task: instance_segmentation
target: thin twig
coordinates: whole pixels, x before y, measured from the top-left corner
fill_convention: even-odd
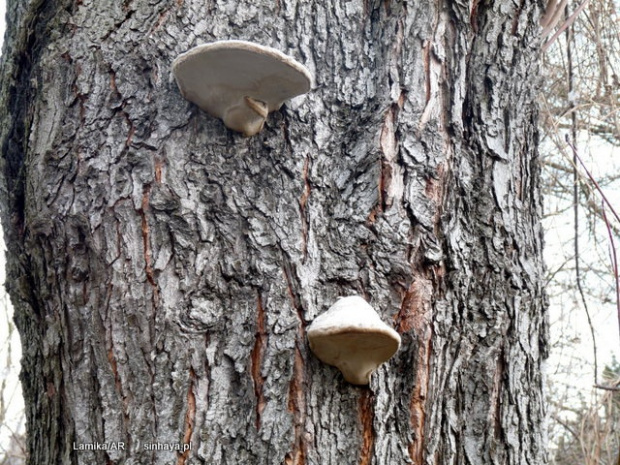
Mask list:
[[[561,419],[558,415],[553,415],[553,420],[554,420],[560,425],[566,429],[576,440],[579,440],[579,434],[573,429],[571,425],[570,425],[565,421]]]
[[[575,157],[582,167],[586,173],[589,179],[594,185],[601,196],[604,202],[613,214],[616,220],[616,221],[620,222],[620,217],[598,183],[579,156],[575,147],[570,141],[568,134],[565,139],[566,142],[572,150]]]
[[[616,294],[616,305],[618,317],[619,326],[618,327],[620,335],[620,287],[619,276],[618,263],[616,249],[613,235],[610,223],[607,217],[605,207],[605,205],[602,201],[602,210],[605,223],[607,229],[610,242],[611,253],[612,263],[612,267],[614,275]]]
[[[571,135],[574,146],[573,155],[573,163],[574,167],[573,174],[574,217],[574,240],[575,262],[575,276],[577,288],[582,302],[590,329],[592,338],[594,363],[594,384],[598,384],[598,367],[597,348],[595,332],[587,302],[583,289],[580,268],[579,231],[579,177],[577,168],[578,152],[576,148],[577,140],[577,114],[574,110],[571,115]],[[574,91],[574,78],[572,52],[573,33],[572,28],[566,30],[567,38],[567,52],[569,87],[569,95]],[[570,105],[574,108],[576,103],[571,100]]]
[[[591,334],[593,347],[594,365],[594,381],[597,385],[598,376],[597,347],[594,327],[585,295],[583,288],[579,263],[580,263],[580,257],[578,237],[578,228],[579,226],[578,221],[575,221],[575,271],[577,288],[584,308]]]

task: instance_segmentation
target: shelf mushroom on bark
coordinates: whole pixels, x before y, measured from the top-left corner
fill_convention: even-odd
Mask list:
[[[310,91],[312,83],[311,75],[305,67],[291,57],[275,49],[244,41],[230,40],[200,45],[182,54],[174,60],[172,68],[175,79],[182,95],[213,116],[222,119],[228,128],[241,133],[247,137],[257,134],[262,128],[269,112],[278,110],[286,100]]]
[[[398,333],[382,321],[376,311],[362,298],[358,296],[340,298],[335,304],[313,321],[307,331],[308,340],[311,349],[320,360],[330,365],[336,366],[342,373],[346,381],[358,385],[369,385],[371,375],[376,368],[394,355],[400,346],[401,339]]]

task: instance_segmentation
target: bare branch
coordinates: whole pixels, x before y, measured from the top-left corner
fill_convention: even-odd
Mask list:
[[[543,28],[542,37],[546,37],[557,23],[558,22],[563,10],[567,4],[567,0],[562,0],[558,6],[557,0],[550,0],[548,4],[543,17],[540,22],[540,24]]]
[[[584,0],[577,8],[573,13],[562,25],[558,30],[542,47],[542,51],[545,52],[553,43],[559,37],[561,33],[569,27],[574,21],[579,14],[585,7],[589,2],[589,0]],[[546,28],[542,34],[543,38],[547,36],[550,32],[553,27],[552,25],[551,28]]]
[[[596,384],[597,385],[594,385],[595,388],[608,391],[612,391],[617,392],[615,391],[620,391],[620,387],[618,386],[608,386]]]

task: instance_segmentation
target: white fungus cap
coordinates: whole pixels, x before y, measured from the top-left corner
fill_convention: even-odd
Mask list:
[[[305,67],[291,57],[275,49],[244,41],[231,40],[211,43],[198,46],[182,54],[174,60],[172,68],[177,84],[183,96],[213,116],[222,119],[227,127],[248,136],[258,133],[262,128],[268,113],[280,108],[284,101],[309,91],[312,84],[311,74]]]
[[[394,355],[400,346],[401,339],[398,333],[382,321],[374,309],[362,298],[358,296],[340,298],[335,304],[313,321],[307,331],[310,348],[321,361],[339,368],[347,382],[358,385],[364,385],[369,384],[371,375],[378,366],[386,361]]]

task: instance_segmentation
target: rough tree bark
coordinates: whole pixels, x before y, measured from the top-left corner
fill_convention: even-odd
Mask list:
[[[537,145],[538,3],[528,0],[463,1],[285,0],[10,0],[1,89],[2,213],[8,248],[8,283],[24,348],[22,379],[27,407],[30,464],[437,464],[538,464],[545,463],[541,364],[546,352],[545,307],[542,280],[539,174]],[[195,45],[221,39],[243,39],[278,48],[303,62],[315,75],[315,89],[270,116],[262,133],[243,139],[182,98],[170,75],[172,59]],[[305,327],[341,295],[363,295],[404,338],[400,352],[374,375],[368,388],[348,385],[336,369],[321,363],[308,351]],[[156,442],[192,444],[191,451],[153,451],[144,446]],[[77,450],[88,444],[111,444],[124,443],[126,450]]]

